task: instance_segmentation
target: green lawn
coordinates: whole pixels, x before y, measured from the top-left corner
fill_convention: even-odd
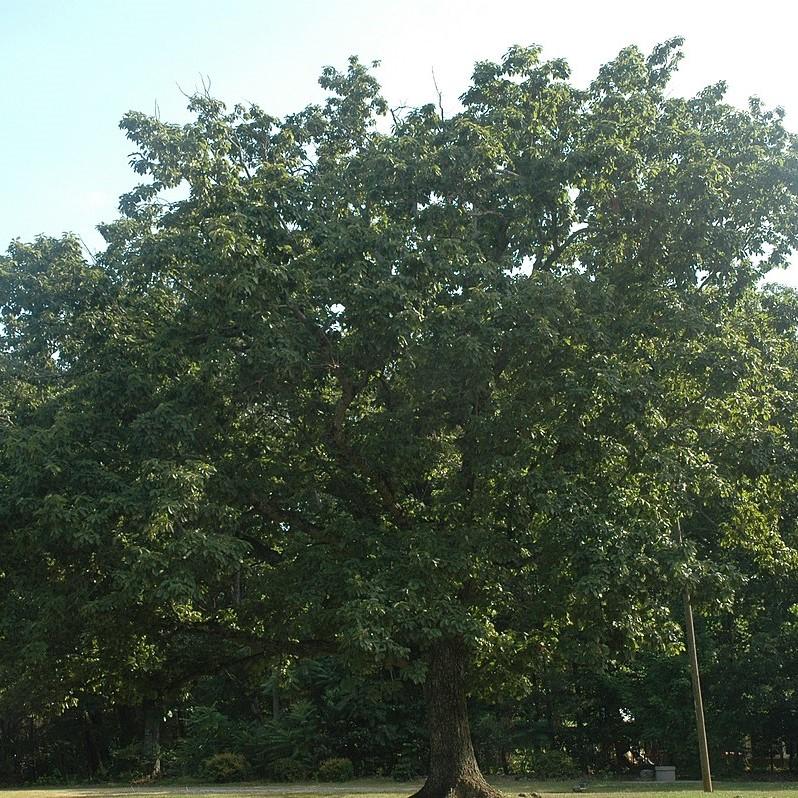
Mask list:
[[[0,798],[117,798],[140,795],[162,798],[184,798],[188,796],[201,796],[205,798],[253,798],[257,796],[301,798],[405,798],[418,788],[419,784],[403,784],[390,781],[361,780],[340,784],[261,784],[201,785],[180,786],[174,785],[131,786],[123,785],[100,787],[95,786],[0,790]],[[700,782],[683,781],[670,784],[594,779],[589,779],[587,792],[605,795],[617,794],[625,798],[651,798],[654,793],[679,793],[679,798],[701,798]],[[720,798],[798,798],[798,782],[717,782],[715,793]],[[534,792],[547,796],[566,796],[573,798],[572,786],[577,781],[519,781],[498,778],[491,780],[511,798],[517,798],[520,793],[530,794]]]

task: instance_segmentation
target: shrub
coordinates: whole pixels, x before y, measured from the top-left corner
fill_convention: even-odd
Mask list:
[[[308,772],[307,767],[301,762],[288,757],[274,759],[269,768],[272,777],[277,781],[282,781],[287,782],[298,781],[307,778]]]
[[[215,782],[226,782],[243,780],[249,774],[249,765],[246,759],[237,753],[223,752],[214,755],[203,761],[201,771],[203,777]]]
[[[113,778],[125,781],[139,779],[152,771],[152,756],[141,742],[135,742],[111,752],[110,772]]]
[[[246,725],[225,715],[214,706],[196,705],[191,707],[186,717],[186,735],[178,740],[172,750],[166,766],[170,775],[199,775],[203,770],[203,763],[215,754],[223,752],[237,752],[245,756],[250,753],[244,749]]]
[[[534,776],[541,779],[558,778],[567,778],[577,775],[579,771],[575,762],[566,752],[556,749],[547,751],[541,751],[521,750],[512,752],[509,758],[510,769],[513,775],[526,776]]]
[[[33,782],[34,785],[39,786],[59,786],[64,784],[67,780],[56,767],[49,774],[38,776]]]
[[[354,777],[354,766],[350,759],[342,757],[335,757],[324,760],[320,763],[317,774],[318,780],[326,782],[340,782],[349,780]]]
[[[406,782],[415,780],[419,775],[418,769],[413,761],[409,759],[399,759],[392,768],[390,775],[393,780],[401,782]]]

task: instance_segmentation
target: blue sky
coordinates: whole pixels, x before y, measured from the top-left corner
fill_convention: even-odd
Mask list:
[[[207,75],[212,93],[229,103],[253,101],[279,116],[320,98],[316,81],[322,65],[342,65],[350,54],[383,61],[378,73],[391,105],[418,104],[434,100],[433,69],[446,106],[454,110],[476,60],[499,57],[512,44],[542,44],[546,57],[567,57],[578,83],[584,83],[622,47],[633,42],[645,49],[676,34],[687,37],[686,56],[673,90],[684,95],[723,78],[729,82],[731,102],[742,105],[750,94],[759,94],[767,104],[786,107],[788,127],[798,131],[798,84],[794,60],[798,36],[798,4],[782,0],[738,4],[708,0],[657,2],[618,0],[559,2],[532,0],[371,0],[228,0],[219,3],[206,0],[0,0],[0,252],[12,238],[29,239],[39,233],[77,232],[95,249],[101,243],[94,225],[115,216],[118,195],[136,183],[126,161],[131,148],[116,125],[129,108],[151,113],[157,106],[163,120],[185,120],[183,91],[191,92]],[[798,258],[782,280],[798,286]]]

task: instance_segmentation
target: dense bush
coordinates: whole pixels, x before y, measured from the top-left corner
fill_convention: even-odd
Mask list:
[[[532,776],[543,779],[554,778],[568,778],[578,774],[578,767],[570,755],[560,750],[554,749],[545,751],[520,750],[512,752],[509,757],[510,769],[513,775],[526,776]]]
[[[208,706],[199,704],[191,708],[185,719],[185,736],[180,739],[168,758],[170,762],[170,771],[184,775],[196,775],[204,772],[205,763],[215,754],[232,751],[243,752],[244,724],[234,720],[214,706]]]
[[[283,757],[273,761],[269,768],[271,777],[276,781],[287,782],[299,781],[308,777],[308,770],[305,764],[298,760],[287,757]]]
[[[224,782],[239,781],[247,778],[250,772],[249,764],[243,756],[229,752],[221,752],[210,757],[203,761],[201,771],[203,778],[215,782]]]
[[[419,775],[419,769],[411,759],[399,759],[392,768],[390,775],[393,780],[401,782],[414,781]]]
[[[112,751],[110,763],[110,776],[124,781],[137,779],[143,777],[152,767],[151,757],[147,753],[142,743],[136,742]]]
[[[344,757],[334,757],[322,761],[318,767],[317,776],[320,781],[327,782],[335,782],[351,780],[354,776],[354,768],[351,760]]]

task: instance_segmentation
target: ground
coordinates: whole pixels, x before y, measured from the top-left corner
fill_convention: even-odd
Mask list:
[[[359,780],[342,784],[267,784],[191,785],[116,786],[104,787],[87,786],[0,790],[0,798],[118,798],[141,795],[146,797],[181,798],[188,796],[235,798],[239,796],[246,798],[291,796],[291,798],[405,798],[416,790],[421,784],[405,784],[389,781]],[[682,781],[671,784],[624,782],[595,779],[589,781],[587,793],[594,793],[606,796],[616,794],[621,798],[653,798],[654,793],[678,793],[678,798],[699,798],[703,797],[700,782]],[[716,798],[798,798],[798,782],[717,782],[715,790]],[[573,798],[573,786],[576,781],[553,781],[539,782],[491,779],[493,784],[507,794],[508,798],[518,798],[520,793],[538,793],[546,798]]]

